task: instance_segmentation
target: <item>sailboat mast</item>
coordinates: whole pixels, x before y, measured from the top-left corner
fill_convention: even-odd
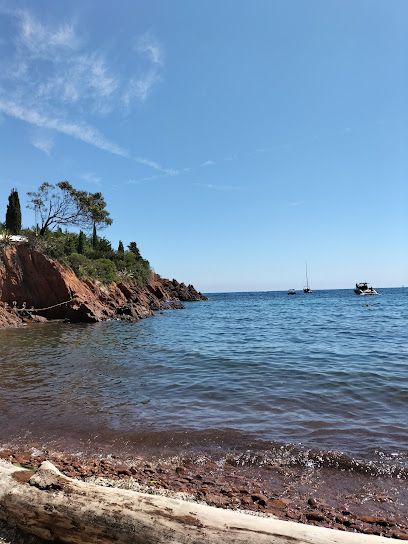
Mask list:
[[[307,289],[309,289],[308,276],[307,266],[307,262],[305,263],[306,271],[306,285]]]

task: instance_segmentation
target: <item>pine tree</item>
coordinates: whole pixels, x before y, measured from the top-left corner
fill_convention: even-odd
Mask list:
[[[141,255],[136,243],[136,242],[132,241],[128,246],[128,250],[134,254],[135,254],[138,259],[141,259]]]
[[[124,246],[122,241],[120,239],[118,246],[118,253],[124,254]]]
[[[77,251],[78,254],[84,254],[85,248],[86,237],[83,231],[80,231],[78,238]]]
[[[95,250],[98,246],[98,238],[97,234],[96,225],[94,222],[93,227],[92,242],[92,246]]]
[[[16,189],[12,189],[8,199],[8,202],[6,214],[6,221],[5,225],[7,230],[12,234],[19,234],[21,230],[21,225],[22,221],[21,214],[21,208],[18,193]]]

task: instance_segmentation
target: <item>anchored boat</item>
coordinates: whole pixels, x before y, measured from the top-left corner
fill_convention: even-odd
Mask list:
[[[357,295],[378,295],[378,293],[373,287],[369,287],[367,283],[365,282],[363,283],[356,283],[356,285],[354,289],[354,293]]]
[[[303,289],[303,292],[306,293],[312,293],[312,291],[310,287],[309,286],[308,275],[307,266],[307,262],[306,264],[306,285]]]

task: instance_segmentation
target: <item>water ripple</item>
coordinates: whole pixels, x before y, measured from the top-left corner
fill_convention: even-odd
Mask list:
[[[230,429],[247,436],[323,450],[342,451],[359,458],[372,456],[395,463],[395,450],[407,460],[408,377],[407,373],[408,347],[407,335],[408,291],[400,289],[382,290],[382,296],[368,301],[355,297],[351,291],[321,291],[309,296],[288,297],[285,293],[248,293],[211,295],[207,303],[190,303],[183,312],[167,312],[135,324],[110,322],[90,326],[54,324],[0,332],[0,435],[39,427],[85,434],[93,429],[123,432],[181,429]]]

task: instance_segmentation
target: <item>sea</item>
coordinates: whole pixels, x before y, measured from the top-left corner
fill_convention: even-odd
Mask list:
[[[121,449],[131,452],[187,452],[217,456],[229,454],[248,462],[274,465],[285,462],[337,466],[343,469],[363,465],[375,473],[408,477],[408,288],[383,289],[377,296],[356,296],[352,290],[321,290],[289,297],[286,292],[217,293],[208,295],[208,301],[185,303],[185,309],[157,312],[154,317],[136,322],[109,321],[95,324],[50,323],[0,331],[0,443],[20,442],[55,445],[77,449],[101,447]]]

